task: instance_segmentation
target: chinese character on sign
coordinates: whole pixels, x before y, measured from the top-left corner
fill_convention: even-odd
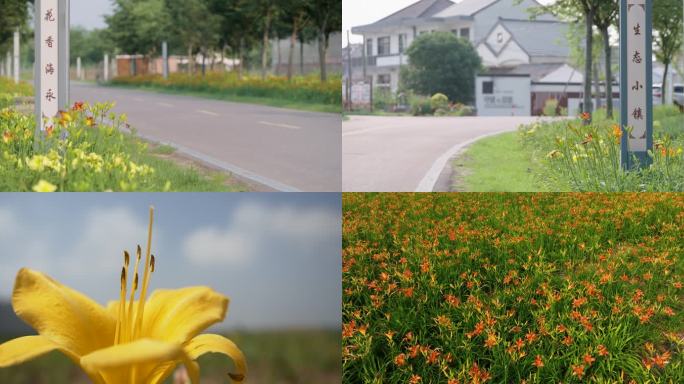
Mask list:
[[[52,36],[50,36],[45,40],[47,41],[45,41],[48,47],[51,48],[53,47],[54,40]]]
[[[47,21],[54,22],[55,20],[53,12],[53,9],[48,9],[45,15],[45,21]]]
[[[635,53],[632,60],[635,63],[640,64],[642,62],[641,53],[640,55],[639,51],[635,51]]]
[[[56,98],[54,94],[52,89],[48,89],[47,93],[46,94],[46,100],[51,101],[55,100]]]
[[[640,84],[640,83],[637,79],[636,84],[637,85],[632,86],[632,90],[637,91],[641,89],[643,89],[643,84]]]
[[[45,70],[46,74],[53,75],[55,71],[54,66],[52,63],[48,63],[46,66]]]
[[[634,28],[634,34],[635,36],[640,35],[641,35],[641,27],[639,23],[637,23],[637,24]]]
[[[633,111],[632,116],[633,116],[635,120],[643,120],[643,113],[641,108],[637,108]]]

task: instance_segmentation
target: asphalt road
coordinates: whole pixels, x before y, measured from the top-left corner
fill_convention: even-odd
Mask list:
[[[72,83],[70,99],[74,101],[116,101],[115,113],[127,113],[130,123],[143,138],[171,145],[188,155],[274,190],[285,191],[341,191],[341,160],[340,115],[299,111],[256,105],[236,103],[192,97],[83,84]]]
[[[342,123],[343,166],[342,187],[344,192],[427,192],[433,190],[438,179],[448,161],[461,150],[476,141],[487,136],[515,130],[519,125],[537,121],[536,117],[404,117],[352,116],[349,120]]]

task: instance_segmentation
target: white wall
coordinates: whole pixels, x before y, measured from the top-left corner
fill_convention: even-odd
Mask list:
[[[479,116],[531,116],[531,81],[529,77],[478,76],[476,80],[476,102],[477,112]],[[494,83],[493,94],[483,94],[483,82],[491,81]]]

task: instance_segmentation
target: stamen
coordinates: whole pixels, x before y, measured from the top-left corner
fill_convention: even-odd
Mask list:
[[[129,266],[130,258],[130,256],[128,252],[126,251],[124,251],[124,266],[127,267]]]
[[[152,229],[154,220],[154,207],[150,206],[149,215],[148,237],[147,242],[145,267],[142,284],[142,291],[139,299],[138,310],[135,326],[135,337],[138,337],[142,327],[142,322],[144,314],[144,308],[150,275],[150,269],[154,270],[154,262],[150,260],[152,256],[151,253]]]
[[[153,254],[151,257],[151,273],[153,273],[155,269],[155,258]]]
[[[244,379],[244,375],[240,374],[228,373],[229,377],[233,380],[238,382],[242,382]]]
[[[135,293],[138,287],[138,270],[140,258],[140,248],[138,245],[138,250],[136,262],[134,272],[134,279],[130,295],[130,300],[128,304],[128,311],[126,315],[126,322],[125,326],[127,331],[126,341],[132,341],[135,336],[134,331],[135,330],[131,328],[134,324],[133,311],[133,306],[135,297]]]
[[[127,285],[127,271],[128,265],[126,262],[123,268],[122,266],[121,278],[120,295],[119,310],[116,328],[114,344],[118,344],[121,339],[123,331],[122,327],[123,325],[123,319],[125,316],[125,296]],[[128,255],[126,251],[125,256],[126,260],[128,260]]]

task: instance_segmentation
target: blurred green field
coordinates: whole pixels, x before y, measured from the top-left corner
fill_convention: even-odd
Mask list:
[[[247,358],[249,373],[245,384],[267,383],[326,383],[341,382],[341,342],[340,331],[301,331],[238,332],[226,334],[244,351]],[[74,384],[89,383],[88,379],[77,366],[59,352],[55,352],[18,366],[0,369],[0,383],[9,384]],[[222,355],[212,354],[199,358],[202,384],[225,383],[230,382],[226,372],[232,371],[232,363]],[[2,336],[0,340],[5,341],[13,337]],[[170,378],[166,383],[172,383]]]

